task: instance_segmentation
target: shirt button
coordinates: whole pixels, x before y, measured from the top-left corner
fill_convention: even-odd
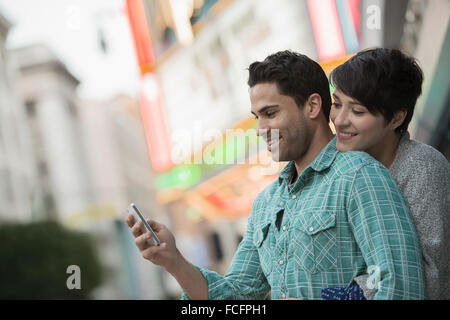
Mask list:
[[[280,206],[284,206],[284,202],[280,202]]]
[[[292,199],[296,199],[296,195],[294,195],[293,194]]]
[[[314,230],[314,227],[310,227],[309,230],[311,232],[315,231]]]
[[[283,260],[280,260],[279,263],[281,265],[283,265],[284,261],[283,263]]]
[[[287,228],[285,227],[287,226],[283,226],[283,229],[285,232]]]
[[[281,295],[284,300],[286,298],[286,294],[284,293],[281,294]]]

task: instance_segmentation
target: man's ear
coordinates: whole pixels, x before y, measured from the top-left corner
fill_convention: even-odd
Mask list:
[[[305,106],[304,110],[307,117],[311,119],[317,119],[317,118],[320,114],[322,106],[322,100],[320,95],[316,93],[310,95],[305,104]]]
[[[400,110],[402,111],[398,111],[394,116],[389,125],[391,129],[395,130],[397,128],[403,123],[406,117],[407,113],[407,111],[405,110]]]

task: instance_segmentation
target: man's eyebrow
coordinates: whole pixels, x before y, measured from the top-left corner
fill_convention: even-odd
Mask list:
[[[269,105],[265,106],[258,111],[259,114],[261,114],[268,110],[268,109],[276,107],[279,107],[279,105],[275,104],[277,105]],[[256,116],[256,115],[252,110],[251,112],[252,114]]]

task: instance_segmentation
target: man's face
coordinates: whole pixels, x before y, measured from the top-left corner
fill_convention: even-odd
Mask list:
[[[268,145],[268,150],[271,152],[273,161],[285,161],[296,160],[302,157],[308,149],[310,138],[310,131],[307,120],[303,112],[304,108],[298,106],[292,97],[280,94],[276,84],[274,83],[261,83],[254,86],[250,89],[251,111],[258,120],[258,128],[257,135],[262,137]]]

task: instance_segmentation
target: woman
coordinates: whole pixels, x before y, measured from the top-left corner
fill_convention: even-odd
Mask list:
[[[397,50],[379,48],[360,52],[331,73],[330,80],[335,89],[333,94],[334,102],[331,109],[330,117],[335,127],[337,136],[336,146],[339,151],[361,150],[367,152],[387,167],[408,201],[418,234],[423,254],[427,295],[428,299],[450,299],[450,165],[446,158],[431,146],[410,139],[407,129],[412,117],[417,98],[420,96],[423,79],[422,71],[414,59]],[[370,299],[374,293],[367,275],[355,279],[363,290],[366,298]]]

